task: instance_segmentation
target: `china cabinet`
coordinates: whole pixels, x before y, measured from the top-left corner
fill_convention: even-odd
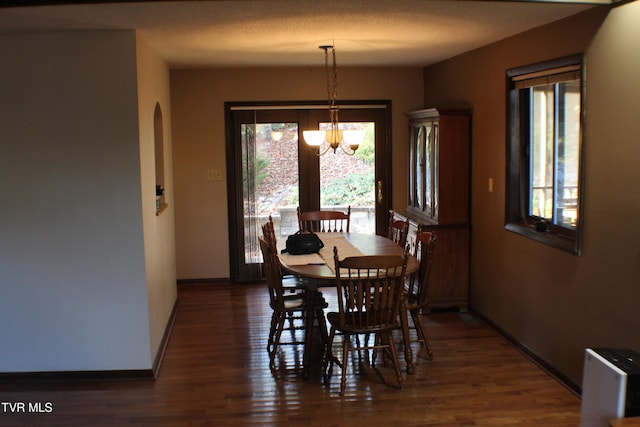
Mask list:
[[[455,307],[464,312],[468,309],[470,213],[470,125],[471,116],[469,110],[449,110],[428,109],[408,113],[410,137],[409,142],[409,196],[406,210],[394,211],[394,216],[400,219],[409,219],[411,236],[421,230],[433,231],[437,234],[438,240],[434,255],[428,294],[428,309]]]

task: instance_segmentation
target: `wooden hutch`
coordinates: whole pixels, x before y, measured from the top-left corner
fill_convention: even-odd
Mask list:
[[[409,198],[406,210],[392,212],[393,216],[402,220],[409,219],[410,226],[409,235],[414,235],[419,230],[434,231],[438,238],[428,290],[428,311],[435,308],[456,308],[465,312],[468,308],[470,241],[470,125],[471,115],[468,110],[448,110],[426,109],[408,113],[409,125]]]

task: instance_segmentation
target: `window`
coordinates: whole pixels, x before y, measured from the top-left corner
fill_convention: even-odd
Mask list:
[[[575,254],[580,254],[581,230],[582,137],[584,124],[582,106],[584,96],[582,72],[582,54],[507,71],[509,106],[509,131],[507,177],[507,201],[506,224],[507,229],[541,242]]]

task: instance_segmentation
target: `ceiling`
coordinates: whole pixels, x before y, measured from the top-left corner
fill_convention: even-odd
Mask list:
[[[317,48],[321,45],[335,44],[338,64],[352,66],[425,66],[556,20],[578,13],[608,0],[591,0],[590,4],[571,2],[447,0],[253,0],[202,1],[124,1],[105,3],[0,7],[0,35],[46,31],[134,29],[167,60],[172,68],[224,67],[317,66],[324,64],[324,53]]]

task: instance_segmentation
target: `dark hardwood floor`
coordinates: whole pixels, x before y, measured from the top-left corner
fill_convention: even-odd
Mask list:
[[[217,285],[180,286],[177,318],[157,380],[49,382],[13,384],[0,384],[0,426],[234,426],[247,425],[266,426],[287,425],[320,426],[362,425],[379,426],[579,426],[580,398],[549,376],[510,344],[467,313],[448,312],[434,313],[426,317],[435,360],[417,358],[415,375],[406,376],[402,391],[395,387],[391,365],[379,369],[390,385],[382,383],[365,363],[352,359],[345,398],[339,396],[339,369],[335,372],[329,390],[320,381],[320,352],[315,350],[310,379],[303,380],[294,368],[301,354],[292,347],[286,348],[278,362],[279,370],[275,375],[269,371],[266,344],[270,313],[264,285]],[[28,411],[12,413],[7,403],[15,404],[23,402]],[[42,412],[28,412],[29,404],[39,403]],[[325,294],[333,307],[332,289],[325,289]]]

